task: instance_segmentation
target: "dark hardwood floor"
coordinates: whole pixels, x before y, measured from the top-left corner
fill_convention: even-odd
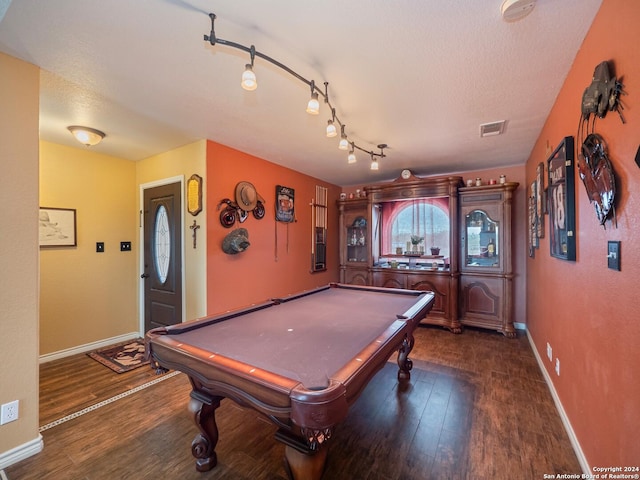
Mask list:
[[[420,327],[416,332],[411,383],[403,387],[396,380],[397,367],[394,358],[376,376],[353,407],[345,421],[337,427],[330,446],[324,479],[410,480],[437,479],[542,479],[544,474],[581,473],[580,467],[525,335],[510,340],[497,333],[467,329],[459,336],[435,327]],[[118,375],[83,354],[41,365],[40,381],[40,423],[43,427],[44,451],[4,470],[8,480],[206,479],[271,480],[286,478],[282,464],[283,446],[274,439],[275,427],[268,421],[226,399],[216,414],[220,433],[217,468],[205,473],[196,472],[190,446],[197,430],[187,409],[190,386],[185,374],[176,374],[143,389],[138,387],[159,378],[147,367]],[[60,424],[54,421],[84,409],[90,411]],[[102,403],[98,409],[87,408]],[[134,393],[121,395],[134,388]]]

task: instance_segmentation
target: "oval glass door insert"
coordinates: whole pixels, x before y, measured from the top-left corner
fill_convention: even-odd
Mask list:
[[[160,205],[156,212],[154,235],[153,243],[154,261],[159,280],[163,284],[166,282],[171,258],[171,243],[169,225],[167,211],[164,205]]]

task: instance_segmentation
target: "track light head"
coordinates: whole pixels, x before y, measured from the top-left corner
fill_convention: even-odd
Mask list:
[[[330,138],[337,136],[337,130],[334,124],[333,120],[328,120],[328,123],[326,129],[326,136]]]
[[[313,92],[307,106],[306,111],[308,113],[313,115],[317,115],[319,112],[319,107],[318,94],[317,92]]]
[[[349,148],[349,144],[345,131],[345,124],[341,125],[341,138],[339,142],[338,148],[341,150],[346,150]]]
[[[352,141],[351,146],[348,156],[348,162],[349,164],[353,164],[357,162],[357,158],[356,158],[354,150],[354,144]]]
[[[248,91],[254,91],[257,87],[257,82],[255,74],[252,69],[252,64],[246,64],[245,69],[242,75],[242,79],[241,84],[242,88]]]

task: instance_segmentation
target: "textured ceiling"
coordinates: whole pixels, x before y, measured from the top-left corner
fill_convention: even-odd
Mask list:
[[[42,67],[40,136],[45,140],[77,147],[66,127],[77,123],[106,131],[107,137],[94,151],[136,161],[205,137],[340,186],[394,179],[404,167],[421,176],[525,163],[584,37],[602,0],[539,0],[531,14],[517,22],[507,23],[500,16],[501,0],[354,0],[260,1],[151,0],[13,0],[0,23],[0,51]],[[378,172],[369,171],[370,157],[360,152],[356,165],[347,165],[346,153],[337,149],[337,139],[326,139],[324,130],[331,113],[323,103],[318,117],[304,113],[310,90],[307,85],[263,60],[255,58],[258,89],[250,93],[240,88],[240,77],[250,55],[225,45],[212,46],[202,38],[211,31],[209,12],[216,13],[216,36],[257,50],[281,62],[318,85],[329,82],[329,96],[350,140],[367,150],[377,150],[377,144],[388,144]],[[480,139],[479,124],[507,120],[505,134]]]

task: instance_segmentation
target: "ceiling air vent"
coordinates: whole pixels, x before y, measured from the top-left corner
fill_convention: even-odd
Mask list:
[[[504,121],[499,121],[483,124],[480,125],[480,136],[483,137],[493,136],[503,134],[506,126],[506,120],[502,120]]]

